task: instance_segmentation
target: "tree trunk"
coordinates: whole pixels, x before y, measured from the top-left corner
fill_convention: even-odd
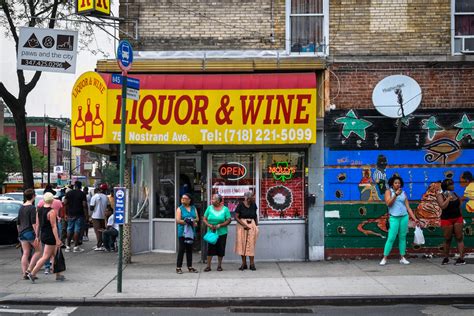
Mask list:
[[[25,111],[20,110],[18,114],[17,111],[12,111],[13,116],[15,123],[16,129],[16,133],[17,145],[21,164],[23,179],[23,189],[34,188],[33,169],[32,164],[32,160],[28,145],[28,138],[26,124],[26,115]],[[13,108],[17,108],[24,109],[26,104],[18,104]],[[9,108],[12,109],[12,107]]]

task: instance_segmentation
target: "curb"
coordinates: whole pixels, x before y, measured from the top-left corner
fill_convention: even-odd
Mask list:
[[[414,304],[421,305],[441,305],[464,304],[472,304],[474,299],[474,295],[456,295],[420,295],[388,296],[342,296],[312,297],[279,297],[257,298],[220,298],[216,299],[200,298],[190,298],[185,300],[179,299],[143,298],[138,299],[126,298],[78,298],[68,299],[56,298],[52,299],[44,298],[24,298],[0,299],[0,304],[21,305],[43,305],[66,306],[112,306],[133,307],[137,306],[156,307],[206,308],[211,307],[245,306],[260,307],[290,307],[324,305],[351,306],[379,305]]]

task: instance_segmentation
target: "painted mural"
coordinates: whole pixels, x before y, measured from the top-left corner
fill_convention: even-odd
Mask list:
[[[325,245],[328,256],[380,255],[387,235],[386,221],[387,217],[387,209],[383,201],[383,196],[387,186],[387,180],[396,173],[404,179],[406,192],[412,208],[424,227],[426,243],[423,248],[417,251],[433,252],[441,246],[443,241],[440,226],[441,210],[436,200],[436,195],[440,190],[440,182],[448,178],[455,180],[455,190],[458,195],[466,197],[463,207],[465,242],[467,248],[474,248],[473,224],[474,210],[474,184],[468,185],[460,183],[460,176],[465,170],[474,173],[474,111],[461,111],[451,110],[435,111],[419,110],[407,117],[399,120],[381,116],[376,110],[340,110],[327,113],[325,120]],[[409,242],[413,240],[413,229],[414,223],[410,223]],[[396,142],[397,128],[401,129],[399,143]]]

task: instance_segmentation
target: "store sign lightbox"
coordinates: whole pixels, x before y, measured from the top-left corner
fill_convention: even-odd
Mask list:
[[[218,144],[308,144],[316,142],[316,79],[314,73],[300,74],[197,75],[134,75],[140,82],[140,97],[139,101],[127,100],[126,144],[190,144],[195,145]],[[121,107],[121,86],[111,82],[111,74],[96,74],[92,81],[84,78],[92,75],[86,73],[77,80],[72,92],[72,123],[74,127],[77,123],[84,128],[73,134],[72,141],[73,146],[120,143]]]

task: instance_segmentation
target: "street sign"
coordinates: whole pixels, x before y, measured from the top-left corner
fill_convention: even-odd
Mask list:
[[[119,188],[114,188],[115,206],[115,223],[118,224],[124,224],[125,220],[125,211],[126,193],[126,189],[123,187],[117,187]]]
[[[139,99],[139,90],[127,87],[127,93],[126,98],[129,99],[138,101]]]
[[[20,27],[20,33],[18,45],[17,62],[17,69],[52,72],[75,73],[77,53],[78,32],[74,31],[25,27]]]
[[[132,64],[133,60],[133,52],[131,44],[127,41],[122,39],[119,43],[117,50],[117,59],[120,69],[125,72],[131,69]]]
[[[129,88],[136,89],[138,90],[140,86],[140,80],[135,78],[129,77],[127,75],[127,87]],[[123,81],[123,78],[121,74],[112,74],[112,83],[120,85],[122,85]]]

